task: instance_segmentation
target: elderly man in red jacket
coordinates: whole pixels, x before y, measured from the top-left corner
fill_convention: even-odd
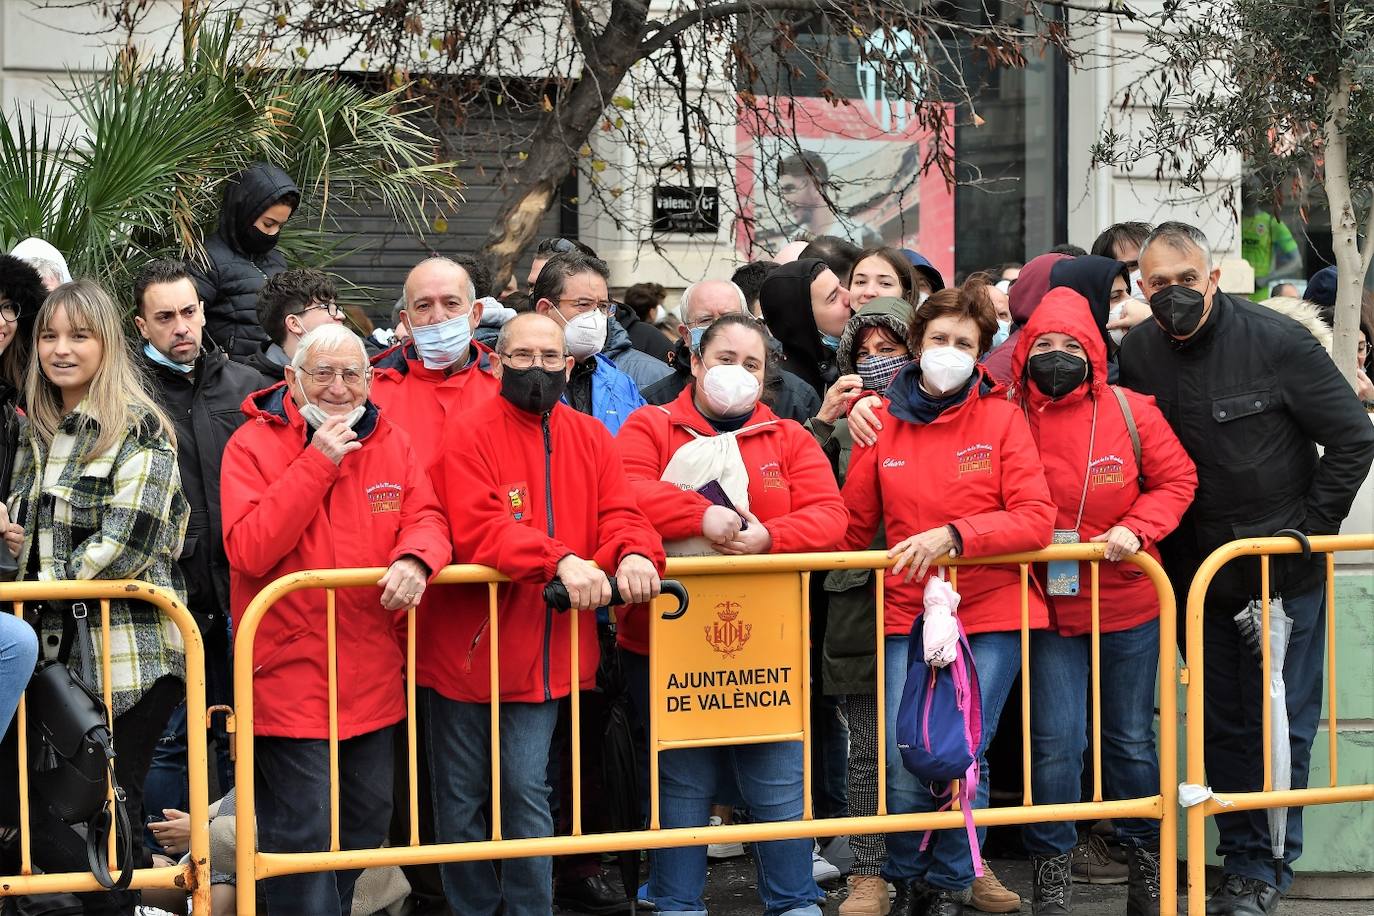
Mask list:
[[[594,609],[610,601],[611,589],[604,570],[613,570],[621,596],[628,602],[650,601],[658,592],[664,553],[659,537],[638,508],[610,436],[602,424],[560,402],[572,364],[559,326],[546,316],[525,313],[503,327],[496,349],[500,397],[449,420],[435,473],[436,487],[447,510],[456,560],[494,566],[513,581],[499,590],[496,639],[500,692],[501,835],[505,838],[549,836],[553,828],[546,771],[559,698],[594,685],[599,656]],[[491,646],[487,588],[468,587],[432,621],[432,636],[419,647],[418,677],[427,705],[438,840],[446,844],[490,838]],[[444,864],[444,890],[453,911],[476,916],[503,912],[508,916],[546,916],[552,909],[552,860],[542,857],[504,861],[499,877],[490,861]],[[545,584],[560,578],[581,615],[574,635],[569,614],[552,609],[542,597]],[[579,672],[570,672],[571,639],[579,639]]]
[[[388,566],[376,589],[343,589],[336,594],[336,618],[341,842],[345,849],[377,847],[386,836],[391,810],[393,732],[406,713],[402,676],[405,661],[391,625],[395,611],[418,604],[430,576],[446,564],[451,553],[445,522],[429,480],[404,432],[390,423],[367,398],[371,374],[361,340],[342,326],[329,324],[307,333],[286,371],[284,384],[251,396],[243,406],[250,420],[235,433],[224,450],[221,474],[225,547],[231,570],[231,606],[236,629],[251,599],[272,580],[292,572],[314,568]],[[329,848],[330,815],[328,737],[329,719],[325,592],[307,589],[281,599],[267,612],[254,641],[254,730],[259,848],[263,851],[321,851]],[[286,876],[265,881],[267,913],[349,913],[357,870]]]

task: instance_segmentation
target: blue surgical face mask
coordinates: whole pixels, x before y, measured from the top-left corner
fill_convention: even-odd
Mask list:
[[[1011,331],[1011,322],[1008,320],[999,320],[997,321],[998,329],[993,338],[992,343],[992,348],[998,347],[1008,339]]]
[[[471,327],[469,314],[434,324],[411,327],[411,336],[424,367],[434,370],[447,369],[467,355],[471,344]]]
[[[702,327],[689,328],[690,340],[690,347],[693,353],[699,353],[702,339],[706,331],[708,326]]]
[[[832,351],[837,350],[840,344],[840,338],[837,336],[821,333],[820,337],[823,343]]]
[[[182,364],[172,360],[156,348],[149,342],[145,342],[144,353],[147,357],[156,363],[187,375],[192,372],[195,364]]]

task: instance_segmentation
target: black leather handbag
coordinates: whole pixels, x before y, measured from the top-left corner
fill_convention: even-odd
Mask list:
[[[113,765],[115,749],[104,703],[93,687],[91,669],[93,654],[85,603],[77,602],[62,608],[64,620],[63,658],[69,645],[75,653],[82,672],[78,676],[63,660],[40,660],[27,689],[30,778],[31,789],[66,824],[85,827],[88,865],[98,882],[109,891],[127,889],[133,875],[131,828],[123,792],[116,780]],[[108,836],[115,820],[119,857],[126,864],[118,879],[111,877]],[[112,785],[114,798],[112,807],[107,796]]]

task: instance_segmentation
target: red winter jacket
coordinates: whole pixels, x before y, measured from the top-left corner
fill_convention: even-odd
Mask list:
[[[828,461],[812,436],[793,420],[780,419],[765,405],[759,404],[737,438],[749,479],[749,510],[764,523],[772,539],[770,553],[789,553],[832,550],[837,546],[849,519]],[[662,473],[677,450],[694,439],[690,430],[705,438],[718,434],[693,403],[693,386],[689,386],[669,405],[643,407],[633,413],[615,439],[639,505],[664,539],[671,540],[701,536],[703,515],[711,503],[702,495],[661,480]],[[618,644],[640,654],[648,653],[648,621],[644,604],[629,608],[621,617]]]
[[[438,456],[439,447],[448,418],[499,396],[500,382],[491,375],[490,367],[494,352],[481,344],[473,341],[470,360],[463,368],[448,375],[442,370],[427,369],[418,357],[412,343],[407,342],[379,354],[372,362],[374,373],[370,396],[391,422],[408,432],[424,468],[430,468]]]
[[[961,556],[976,557],[1040,549],[1050,543],[1055,512],[1033,440],[1021,411],[1000,397],[980,368],[967,397],[926,424],[909,421],[920,376],[919,363],[913,362],[899,373],[877,413],[882,423],[875,446],[854,448],[843,493],[851,518],[844,549],[861,550],[870,547],[880,521],[884,523],[889,546],[931,529],[952,523],[962,541]],[[1020,627],[1020,574],[1017,565],[960,567],[956,587],[962,599],[957,613],[968,633],[1012,630]],[[906,635],[923,609],[924,580],[904,583],[905,570],[899,575],[886,575],[885,634]],[[1038,584],[1032,579],[1029,595],[1030,627],[1047,626],[1047,612]]]
[[[514,581],[499,589],[498,627],[502,701],[541,702],[570,693],[570,615],[546,608],[541,589],[554,577],[558,562],[570,553],[593,561],[612,574],[626,555],[637,554],[652,560],[662,573],[664,557],[661,541],[638,508],[609,433],[600,422],[559,403],[548,416],[546,433],[542,417],[516,408],[501,396],[449,420],[435,474],[436,488],[448,513],[456,562],[493,566]],[[459,702],[490,702],[487,586],[456,587],[453,605],[428,609],[420,618],[417,682]],[[579,613],[580,687],[593,688],[599,655],[594,613]],[[552,490],[552,509],[545,495]]]
[[[1145,482],[1144,493],[1139,486],[1140,471],[1123,413],[1107,383],[1106,348],[1083,296],[1067,287],[1050,290],[1027,324],[1014,354],[1012,370],[1018,382],[1016,394],[1027,415],[1042,458],[1051,494],[1058,508],[1055,528],[1073,530],[1081,501],[1084,506],[1078,538],[1085,542],[1119,524],[1136,534],[1147,552],[1158,561],[1156,542],[1176,528],[1197,487],[1196,468],[1151,397],[1122,389],[1137,427]],[[1126,630],[1159,616],[1158,595],[1146,575],[1132,563],[1099,564],[1099,613],[1102,632]],[[1022,375],[1036,338],[1048,332],[1067,333],[1083,345],[1091,365],[1091,380],[1059,400],[1050,400]],[[1090,568],[1080,563],[1080,595],[1050,597],[1052,624],[1064,636],[1080,635],[1091,631]],[[1088,447],[1095,409],[1097,417],[1091,455]],[[1084,501],[1084,480],[1090,468],[1091,472]]]
[[[419,464],[407,436],[370,406],[358,426],[362,448],[345,456],[339,466],[306,441],[306,427],[284,385],[248,397],[242,409],[249,419],[226,444],[221,465],[221,500],[226,554],[230,563],[232,612],[236,628],[251,599],[270,582],[287,573],[309,569],[385,566],[406,555],[414,556],[434,573],[447,562],[450,552],[445,523],[427,475]],[[328,737],[325,594],[321,589],[294,592],[276,603],[263,619],[254,643],[254,731],[260,735],[319,739]],[[379,588],[349,588],[336,591],[339,735],[344,740],[404,719],[404,655],[392,632],[392,612],[381,607]]]

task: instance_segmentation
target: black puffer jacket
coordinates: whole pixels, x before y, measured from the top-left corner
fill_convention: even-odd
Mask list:
[[[1322,346],[1303,325],[1260,305],[1218,292],[1208,319],[1194,337],[1180,343],[1167,336],[1153,320],[1136,327],[1123,341],[1120,355],[1121,383],[1154,398],[1198,469],[1197,497],[1176,532],[1159,545],[1177,594],[1183,595],[1202,560],[1218,547],[1232,540],[1273,535],[1281,529],[1294,528],[1309,534],[1337,534],[1374,459],[1374,425]],[[1207,607],[1232,614],[1260,592],[1259,561],[1248,559],[1227,564],[1215,578]],[[1319,565],[1286,555],[1273,561],[1271,585],[1275,593],[1299,594],[1320,584]]]
[[[223,545],[220,504],[220,463],[225,444],[245,419],[241,406],[250,394],[274,383],[249,367],[230,361],[222,351],[212,347],[202,352],[193,375],[184,375],[143,357],[153,393],[173,421],[177,432],[177,456],[183,491],[191,509],[185,540],[179,562],[186,584],[189,608],[204,633],[224,623],[229,611],[229,567]]]
[[[218,229],[205,243],[208,265],[193,260],[187,265],[206,308],[206,332],[232,359],[244,361],[269,338],[258,322],[256,308],[259,291],[268,278],[286,269],[286,259],[276,247],[263,254],[252,255],[244,241],[248,231],[265,210],[285,195],[295,194],[299,200],[299,190],[293,180],[281,169],[267,163],[256,163],[227,181]]]

